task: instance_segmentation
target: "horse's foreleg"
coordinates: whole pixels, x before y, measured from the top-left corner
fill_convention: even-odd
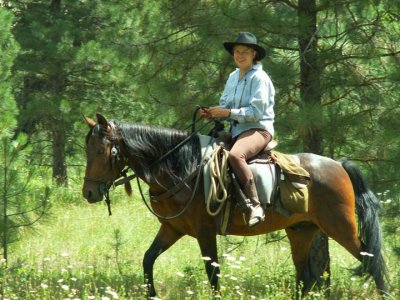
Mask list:
[[[217,248],[216,238],[216,234],[212,232],[207,232],[205,231],[200,233],[200,234],[197,238],[201,251],[205,265],[206,270],[209,281],[214,291],[218,291],[218,276],[220,272],[218,261]]]
[[[177,232],[167,225],[162,224],[154,240],[149,248],[146,252],[144,256],[143,262],[144,276],[145,283],[148,288],[148,297],[154,297],[156,294],[153,277],[153,266],[156,259],[160,255],[171,246],[184,235],[180,234],[182,233]]]
[[[320,236],[318,233],[322,234],[315,225],[306,223],[308,224],[302,224],[285,229],[291,245],[292,258],[296,269],[296,299],[299,299],[299,289],[302,284],[302,294],[306,294],[316,285],[320,287],[324,285],[329,285],[329,252],[323,247],[320,249],[321,239],[325,237],[327,238],[326,235]],[[328,277],[324,281],[324,271],[328,272]]]

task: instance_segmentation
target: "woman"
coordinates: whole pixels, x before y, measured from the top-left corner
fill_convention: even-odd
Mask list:
[[[261,152],[271,140],[274,133],[274,101],[275,89],[268,75],[263,71],[262,66],[259,62],[266,56],[266,50],[258,44],[255,36],[248,32],[241,32],[234,42],[224,42],[224,47],[233,57],[234,61],[238,68],[230,74],[220,100],[221,105],[202,109],[200,113],[207,118],[230,118],[232,127],[232,136],[235,141],[229,155],[229,162],[245,194],[250,201],[251,205],[249,213],[248,225],[253,226],[264,220],[265,216],[264,210],[260,203],[251,170],[246,161]]]

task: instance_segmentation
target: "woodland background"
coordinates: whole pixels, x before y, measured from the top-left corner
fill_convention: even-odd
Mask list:
[[[399,233],[400,185],[400,107],[399,103],[400,67],[400,0],[267,0],[251,1],[229,0],[176,0],[134,1],[130,0],[32,1],[0,1],[0,177],[2,245],[4,259],[18,254],[16,241],[30,237],[24,230],[45,220],[45,215],[61,213],[63,207],[82,205],[84,199],[79,195],[85,164],[84,139],[87,129],[81,115],[93,117],[97,111],[111,119],[185,129],[190,125],[195,105],[216,105],[228,75],[236,66],[221,44],[234,39],[239,31],[249,31],[255,34],[268,53],[262,64],[276,87],[276,135],[280,152],[312,152],[333,158],[348,157],[360,166],[381,203],[384,237],[392,241],[388,248],[395,263],[399,263],[400,245],[396,237]]]

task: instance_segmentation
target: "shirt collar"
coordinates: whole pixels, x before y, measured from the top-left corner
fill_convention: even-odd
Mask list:
[[[251,74],[258,70],[262,70],[262,65],[260,64],[253,64],[252,68],[247,71],[247,72],[242,78],[242,79],[247,77]],[[237,75],[239,78],[240,70],[239,68],[236,68]]]
[[[252,70],[262,70],[262,65],[260,64],[255,64],[252,66]]]

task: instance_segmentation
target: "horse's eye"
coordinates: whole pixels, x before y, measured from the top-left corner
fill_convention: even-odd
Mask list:
[[[104,148],[100,148],[97,153],[100,155],[103,155],[105,153],[105,149]]]

